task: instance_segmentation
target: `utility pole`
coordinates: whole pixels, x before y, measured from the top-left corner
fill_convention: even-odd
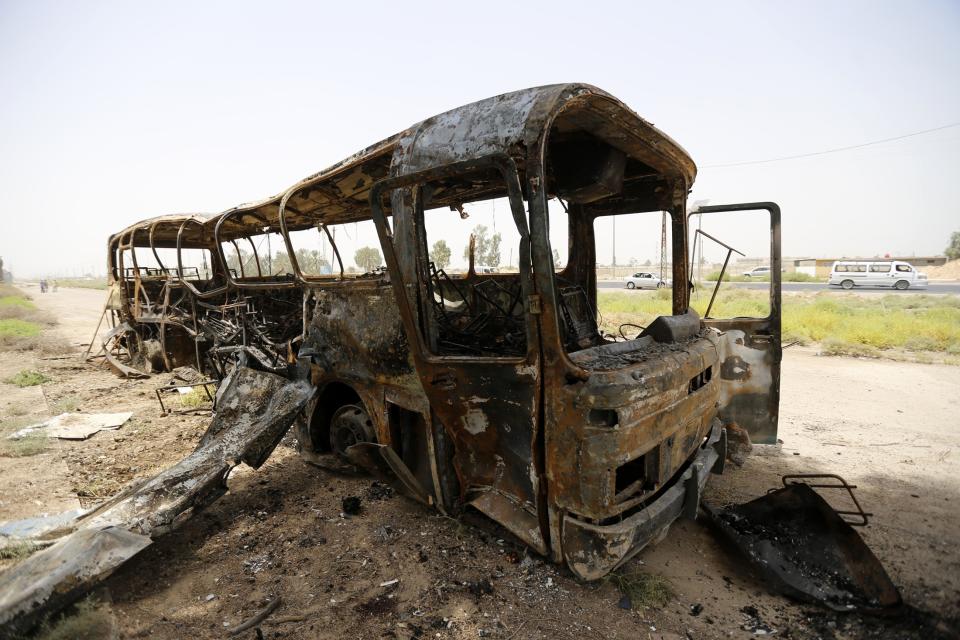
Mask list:
[[[611,239],[612,243],[612,256],[613,278],[616,278],[616,265],[617,267],[616,258],[616,218],[615,214],[612,218],[612,235]]]
[[[662,282],[664,280],[664,276],[666,256],[667,237],[666,233],[667,225],[667,214],[664,210],[662,213],[661,237],[660,250],[660,272],[659,277]]]
[[[269,275],[272,275],[272,262],[271,239],[269,229],[269,227],[265,227],[266,232],[267,236],[268,252],[267,261]]]

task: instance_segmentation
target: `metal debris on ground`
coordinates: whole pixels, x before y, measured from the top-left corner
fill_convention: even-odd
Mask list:
[[[34,554],[7,572],[0,586],[0,636],[24,632],[36,624],[42,616],[67,606],[88,591],[157,538],[175,528],[184,521],[183,515],[203,509],[226,492],[229,472],[242,461],[255,469],[263,464],[313,394],[313,389],[307,381],[290,382],[279,376],[239,366],[222,382],[219,409],[197,448],[179,463],[150,479],[133,483],[115,497],[46,535],[52,538],[59,533],[59,540],[50,547]]]
[[[873,612],[894,609],[902,604],[899,592],[876,557],[849,523],[809,485],[802,483],[787,483],[784,487],[747,503],[720,510],[704,504],[704,508],[721,532],[739,548],[762,576],[779,592],[799,600],[821,603],[834,610]]]
[[[41,432],[49,437],[71,440],[83,440],[103,430],[117,430],[132,416],[132,412],[84,414],[84,413],[69,412],[60,414],[43,422],[23,428],[8,436],[9,439],[19,439],[37,432]]]

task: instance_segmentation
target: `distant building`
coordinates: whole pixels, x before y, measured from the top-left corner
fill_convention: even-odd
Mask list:
[[[840,260],[853,261],[887,261],[894,260],[907,262],[918,268],[929,266],[941,266],[947,262],[947,258],[943,256],[876,256],[872,257],[846,257],[824,258],[799,258],[792,261],[793,267],[796,272],[818,277],[827,277],[831,271],[833,263]]]

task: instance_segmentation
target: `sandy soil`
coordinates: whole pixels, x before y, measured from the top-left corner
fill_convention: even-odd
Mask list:
[[[745,609],[787,638],[911,637],[915,621],[873,621],[835,614],[774,595],[703,522],[678,522],[662,542],[643,551],[626,569],[663,576],[675,592],[666,607],[626,610],[612,581],[582,584],[560,568],[530,556],[501,531],[479,519],[476,527],[446,518],[397,495],[367,477],[336,476],[303,463],[288,438],[258,472],[242,468],[230,478],[231,493],[119,570],[99,594],[117,638],[217,638],[279,595],[282,604],[262,626],[265,638],[747,638],[755,635]],[[750,500],[777,486],[785,473],[836,472],[855,484],[864,507],[875,515],[862,533],[910,604],[952,625],[960,616],[960,392],[960,367],[821,357],[795,347],[785,352],[779,446],[758,448],[744,466],[712,478],[705,499],[713,505]],[[133,410],[133,419],[117,432],[102,432],[83,442],[56,443],[49,452],[27,459],[0,458],[0,520],[47,510],[57,486],[87,505],[117,490],[123,483],[174,463],[194,446],[209,418],[203,415],[161,416],[152,390],[168,381],[168,374],[141,381],[124,381],[74,360],[33,360],[53,381],[44,385],[42,414],[54,406],[93,411]],[[105,292],[62,288],[56,295],[34,296],[40,306],[60,315],[62,331],[78,346],[90,339]],[[62,479],[52,485],[37,481],[38,470],[58,460],[66,464]],[[342,499],[360,496],[363,510],[353,517],[342,513]],[[26,355],[1,354],[2,365],[17,368]],[[4,398],[13,387],[0,385]],[[240,638],[256,638],[253,629]]]
[[[950,280],[960,280],[960,260],[952,260],[940,266],[925,267],[922,271],[926,271],[931,279]]]

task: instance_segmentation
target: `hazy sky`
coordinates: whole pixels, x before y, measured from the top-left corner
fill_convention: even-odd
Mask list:
[[[792,161],[717,169],[709,166],[824,150],[960,122],[960,2],[801,2],[648,3],[554,2],[414,3],[167,2],[163,3],[0,1],[0,256],[20,276],[103,270],[106,236],[134,221],[158,214],[190,211],[213,212],[267,196],[369,144],[436,113],[478,99],[529,86],[572,81],[590,82],[614,94],[685,146],[701,168],[692,198],[718,203],[770,199],[782,204],[785,255],[940,254],[951,231],[960,230],[960,127],[858,150]],[[617,237],[618,261],[635,253]]]

